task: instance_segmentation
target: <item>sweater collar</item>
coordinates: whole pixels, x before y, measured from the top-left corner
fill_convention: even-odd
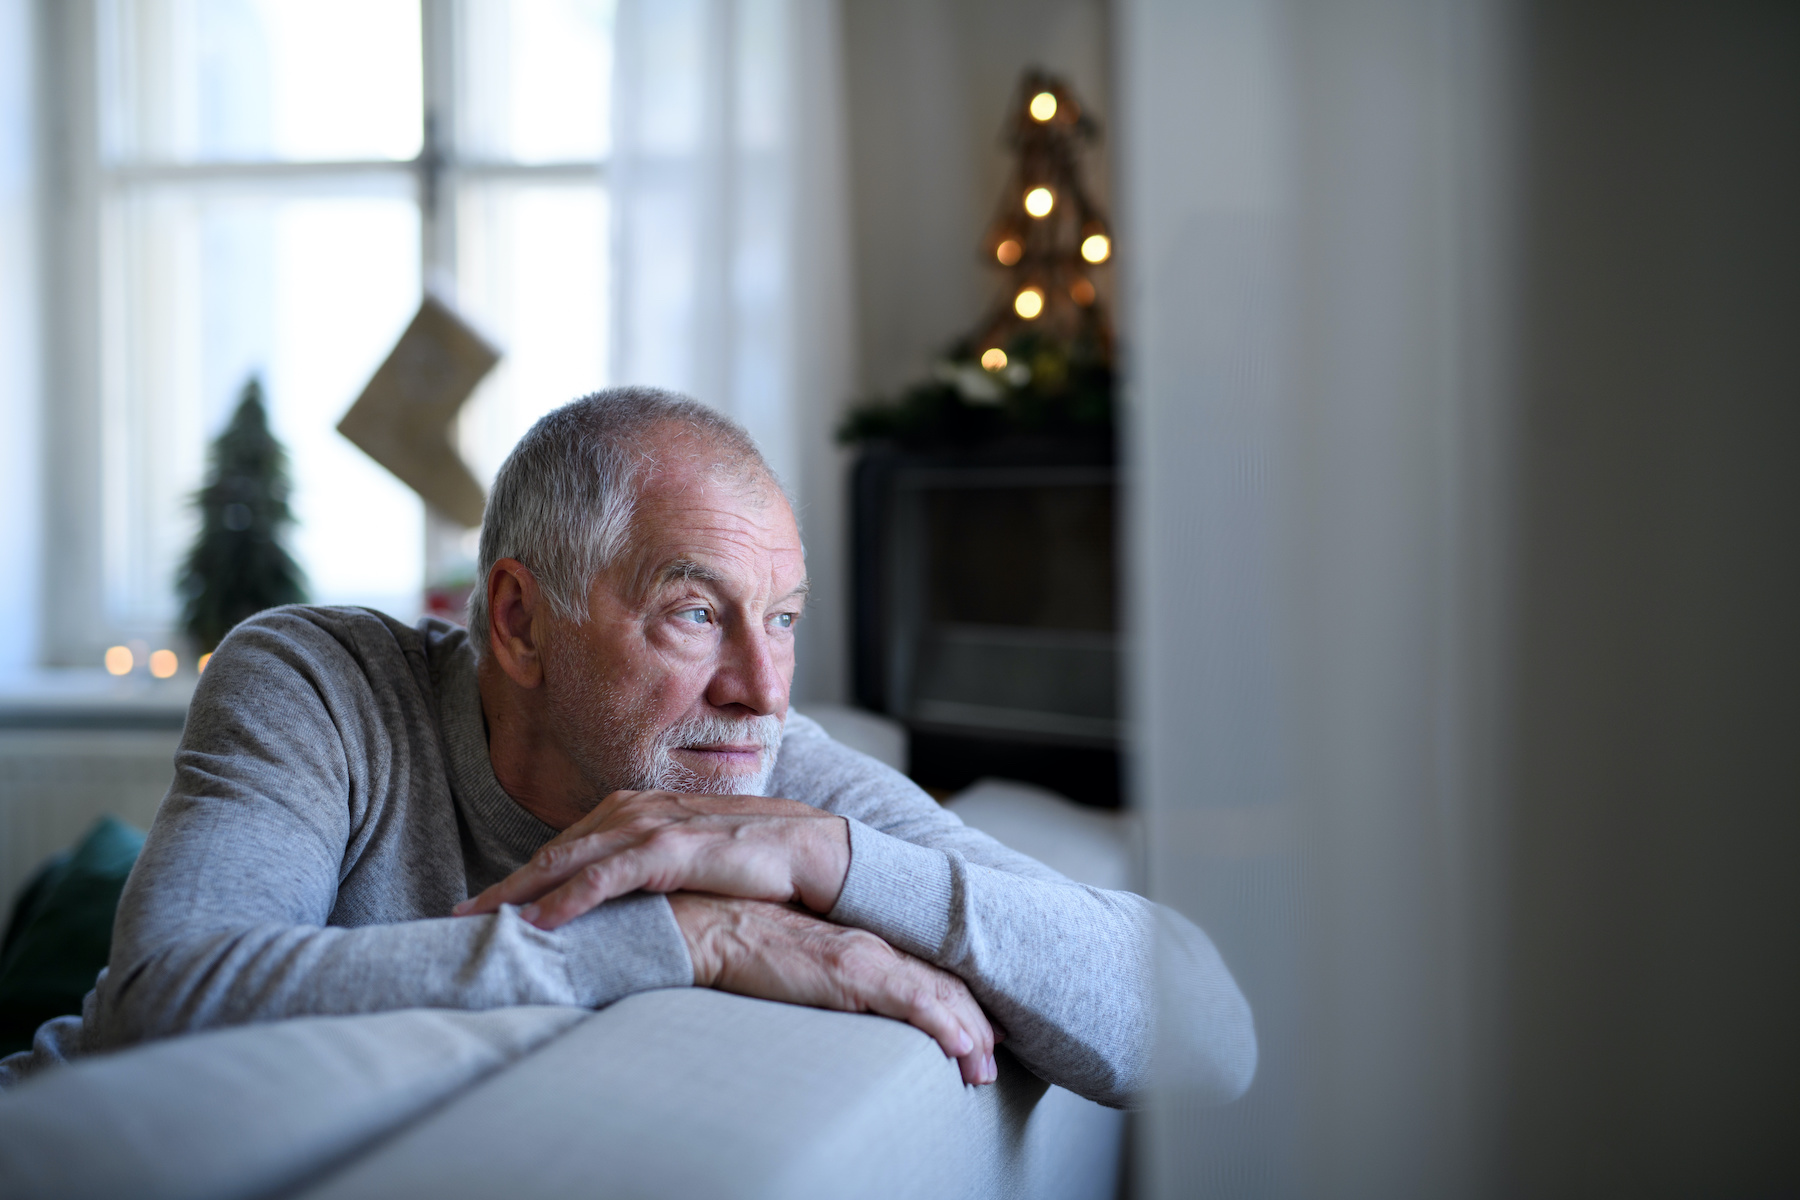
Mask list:
[[[440,724],[447,753],[452,793],[484,866],[508,873],[523,863],[558,832],[518,805],[499,783],[492,768],[479,692],[475,654],[466,634],[460,630],[438,641],[431,658],[439,700]]]

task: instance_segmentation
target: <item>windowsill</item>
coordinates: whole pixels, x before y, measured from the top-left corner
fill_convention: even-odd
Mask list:
[[[43,669],[0,676],[0,729],[181,729],[197,679],[194,675],[180,675],[164,681],[137,674],[117,678],[96,669],[73,668],[69,669]]]

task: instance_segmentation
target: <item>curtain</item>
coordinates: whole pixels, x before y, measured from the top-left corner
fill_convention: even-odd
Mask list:
[[[39,439],[37,354],[37,283],[33,114],[34,62],[33,6],[22,0],[0,0],[0,430],[0,514],[0,557],[14,574],[0,599],[0,672],[20,671],[34,664],[38,647],[40,566]]]
[[[1254,1007],[1260,1056],[1255,1086],[1232,1108],[1204,1113],[1171,1055],[1144,1126],[1144,1196],[1457,1196],[1480,1194],[1492,1044],[1485,983],[1491,970],[1491,761],[1497,562],[1493,364],[1503,333],[1492,318],[1504,296],[1488,251],[1507,189],[1501,124],[1480,85],[1503,51],[1487,5],[1426,0],[1175,4],[1135,0],[1121,9],[1121,237],[1132,475],[1134,798],[1147,819],[1151,896],[1193,916],[1216,941]],[[1186,986],[1171,958],[1164,986]]]
[[[838,700],[844,695],[846,593],[843,460],[831,436],[852,385],[854,336],[837,7],[827,0],[622,0],[617,14],[612,183],[614,232],[613,380],[675,388],[730,414],[748,429],[793,495],[806,541],[814,594],[803,629],[795,699]]]

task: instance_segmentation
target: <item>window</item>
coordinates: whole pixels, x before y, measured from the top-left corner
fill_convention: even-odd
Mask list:
[[[424,511],[417,497],[335,432],[335,425],[412,315],[424,287],[435,289],[498,343],[506,357],[465,408],[458,436],[465,458],[484,481],[536,415],[603,383],[607,374],[608,214],[604,172],[610,146],[611,4],[600,0],[98,0],[64,23],[65,52],[86,58],[61,86],[94,94],[59,98],[77,118],[92,103],[84,161],[68,168],[77,201],[65,216],[65,347],[92,347],[91,426],[72,408],[60,436],[75,510],[100,551],[87,580],[98,599],[50,616],[52,658],[97,663],[99,646],[129,638],[166,640],[179,618],[173,577],[196,529],[188,501],[203,475],[205,450],[252,372],[263,378],[273,426],[291,453],[297,528],[291,543],[320,603],[367,603],[408,619],[419,610],[424,584],[455,572],[472,539]],[[81,367],[70,363],[63,376],[80,393]]]

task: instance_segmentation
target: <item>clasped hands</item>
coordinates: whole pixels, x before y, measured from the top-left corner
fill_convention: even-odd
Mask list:
[[[540,848],[528,864],[453,910],[460,916],[495,912],[503,904],[519,905],[521,917],[541,929],[556,929],[609,899],[639,890],[666,893],[694,963],[695,983],[750,996],[845,1011],[866,1011],[906,1021],[934,1038],[947,1056],[957,1059],[965,1083],[982,1085],[996,1078],[993,1050],[1000,1038],[960,978],[891,946],[877,935],[824,921],[842,891],[851,859],[847,820],[786,798],[620,791]]]

